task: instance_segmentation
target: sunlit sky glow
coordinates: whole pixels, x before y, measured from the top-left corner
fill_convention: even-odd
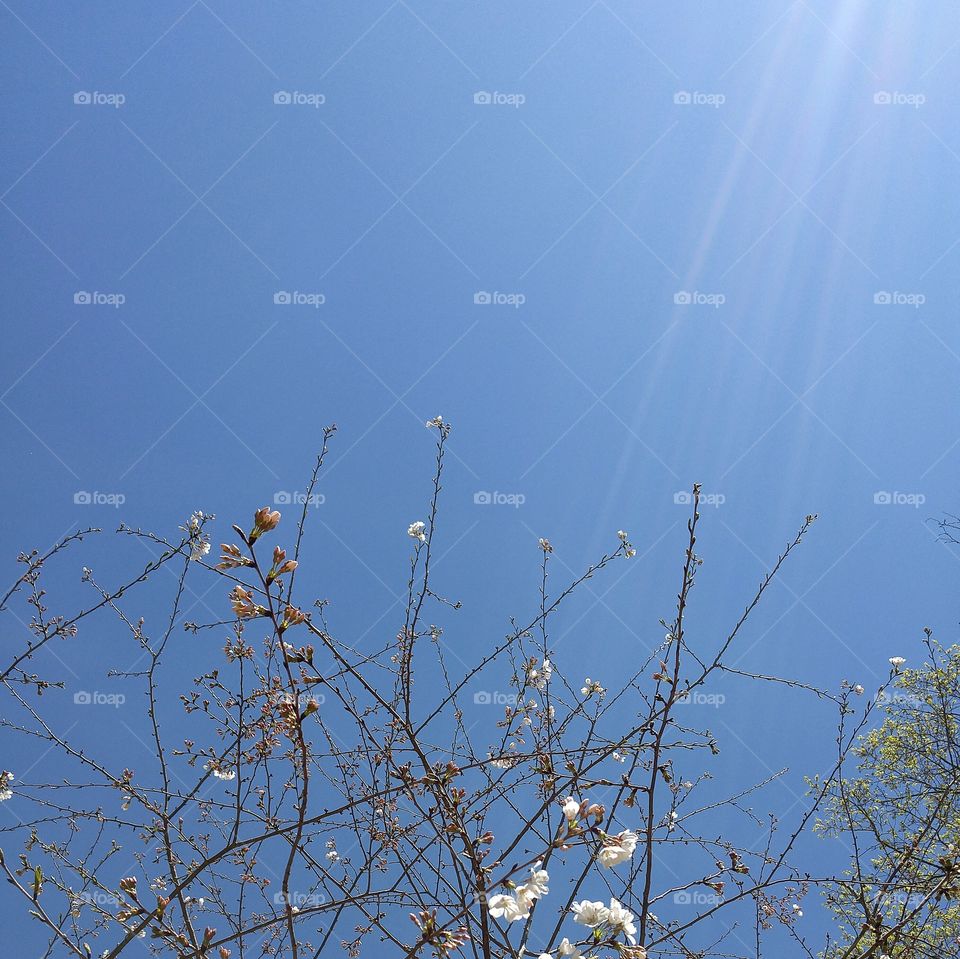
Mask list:
[[[677,591],[687,510],[674,495],[697,482],[721,505],[705,507],[700,546],[705,560],[690,619],[694,642],[716,643],[808,512],[821,515],[809,540],[769,594],[733,658],[739,667],[835,687],[845,678],[875,688],[891,655],[917,656],[922,626],[955,640],[957,555],[937,541],[936,519],[957,507],[960,208],[956,91],[960,85],[960,10],[944,1],[920,5],[823,0],[637,4],[616,0],[465,4],[412,0],[343,3],[52,4],[1,3],[6,148],[0,158],[6,340],[0,366],[6,564],[12,581],[17,550],[44,546],[79,526],[127,524],[171,533],[194,508],[216,513],[224,530],[282,491],[303,490],[324,423],[339,424],[302,568],[314,594],[331,598],[330,623],[344,640],[373,648],[397,632],[408,550],[407,524],[425,514],[433,443],[423,421],[439,413],[454,424],[441,519],[437,591],[464,601],[463,612],[444,621],[451,662],[465,664],[537,604],[537,537],[553,541],[558,587],[628,529],[641,555],[586,586],[554,626],[554,659],[602,679],[659,643]],[[792,694],[729,683],[726,706],[708,719],[724,747],[721,776],[758,778],[789,764],[792,773],[756,807],[795,812],[803,777],[830,762],[834,714]],[[132,654],[118,627],[56,651],[69,682],[98,690]],[[78,596],[81,562],[109,581],[150,558],[140,543],[107,541],[67,560],[58,598]],[[86,713],[74,737],[111,735],[145,765],[137,722]],[[194,676],[221,647],[186,635],[170,678]],[[222,619],[226,596],[208,584],[192,593],[186,619]],[[323,294],[323,306],[274,304],[278,290]],[[521,507],[474,504],[478,490],[522,495]],[[124,497],[121,508],[74,503],[80,490]],[[123,106],[73,103],[77,91],[124,95]],[[478,291],[523,295],[522,306],[474,304]],[[324,95],[323,105],[273,103],[278,90]],[[123,306],[73,303],[81,291],[124,295]],[[524,97],[522,105],[474,104],[478,90]],[[51,694],[48,710],[70,727],[73,703]],[[20,773],[44,758],[16,754],[8,764]],[[683,303],[686,292],[723,303]]]

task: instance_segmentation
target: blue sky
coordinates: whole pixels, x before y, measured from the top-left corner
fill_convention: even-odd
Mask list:
[[[467,612],[446,632],[451,654],[467,660],[535,606],[539,535],[556,546],[556,580],[581,569],[627,528],[641,556],[588,585],[555,628],[555,657],[609,675],[658,643],[677,588],[687,510],[675,497],[697,480],[716,505],[703,508],[702,570],[690,627],[706,649],[725,633],[769,564],[809,512],[821,518],[745,634],[737,664],[836,688],[842,679],[878,685],[892,654],[917,657],[922,626],[955,640],[957,555],[937,542],[935,520],[955,507],[960,430],[954,414],[960,359],[956,321],[960,148],[955,122],[960,52],[956,5],[832,1],[643,4],[612,0],[463,5],[424,0],[329,4],[216,3],[63,5],[0,1],[4,32],[2,105],[7,133],[0,169],[6,344],[0,361],[3,527],[11,580],[17,549],[46,546],[78,526],[125,524],[170,532],[196,507],[217,514],[224,529],[283,491],[303,490],[324,423],[339,424],[304,566],[342,638],[373,645],[394,632],[409,545],[405,527],[425,513],[433,442],[422,422],[438,413],[455,424],[444,494],[440,591],[463,600]],[[775,786],[770,806],[790,808],[804,775],[828,762],[833,716],[794,696],[732,686],[714,724],[732,770],[747,775],[790,764],[790,785]],[[108,542],[66,561],[62,595],[72,595],[81,561],[111,577],[148,558],[141,544]],[[105,633],[64,654],[68,680],[96,688],[123,638]],[[196,587],[191,618],[221,616],[225,596]],[[477,492],[509,494],[520,506],[475,503]],[[50,702],[68,725],[73,704]]]

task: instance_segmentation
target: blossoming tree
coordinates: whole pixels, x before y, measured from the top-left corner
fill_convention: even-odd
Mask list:
[[[905,668],[904,657],[892,657],[895,681],[881,691],[875,702],[882,721],[859,738],[850,760],[853,770],[835,780],[817,827],[824,836],[850,838],[850,881],[828,891],[828,902],[837,917],[839,934],[825,955],[832,959],[864,955],[888,956],[892,959],[936,959],[960,954],[960,716],[960,646],[944,650],[926,630],[926,662],[917,668]]]
[[[363,651],[338,638],[328,621],[326,602],[309,594],[309,572],[300,566],[308,507],[335,428],[328,428],[299,517],[262,507],[249,525],[235,525],[216,556],[210,546],[216,519],[197,511],[172,539],[121,526],[121,535],[145,540],[161,554],[121,585],[108,586],[84,569],[90,600],[72,613],[50,613],[45,584],[58,559],[92,531],[74,534],[47,552],[21,555],[22,571],[0,606],[27,605],[29,640],[0,664],[6,704],[3,730],[61,754],[57,781],[29,782],[3,771],[0,796],[18,821],[3,830],[4,911],[43,931],[49,956],[261,957],[378,956],[572,957],[761,956],[770,937],[812,956],[801,930],[802,900],[811,885],[830,879],[801,872],[790,860],[797,838],[835,790],[850,736],[810,792],[807,808],[783,834],[743,804],[766,783],[746,783],[729,797],[710,790],[709,769],[719,750],[712,733],[692,727],[676,708],[728,670],[751,681],[784,683],[834,702],[844,717],[862,689],[850,685],[835,693],[731,668],[728,658],[753,610],[815,518],[809,515],[747,601],[742,616],[711,649],[689,635],[687,612],[701,559],[696,553],[699,489],[694,487],[676,599],[658,648],[624,668],[619,683],[576,676],[551,651],[551,627],[566,601],[584,582],[635,555],[627,532],[618,532],[605,553],[557,592],[549,590],[553,546],[540,539],[540,588],[535,610],[457,672],[444,657],[442,617],[455,621],[461,606],[438,593],[432,566],[440,540],[439,505],[450,426],[439,417],[427,423],[438,439],[428,511],[408,526],[411,553],[404,612],[389,640]],[[47,717],[46,703],[70,689],[47,655],[58,642],[80,643],[104,616],[121,625],[139,653],[139,668],[124,675],[143,689],[150,765],[128,769],[113,745],[82,749]],[[222,641],[222,660],[183,690],[165,689],[162,665],[176,652],[174,630]],[[513,690],[498,719],[479,725],[465,721],[464,701],[480,674],[501,676]],[[199,576],[219,585],[225,615],[209,623],[182,622],[185,590]],[[163,570],[173,574],[170,612],[158,632],[134,611],[138,593]],[[741,815],[765,836],[759,844],[737,845],[718,825],[720,815]],[[862,876],[839,885],[856,896]]]

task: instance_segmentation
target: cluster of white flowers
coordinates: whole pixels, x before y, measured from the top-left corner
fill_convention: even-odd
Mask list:
[[[217,778],[226,781],[233,781],[236,777],[236,771],[232,769],[224,768],[216,761],[212,760],[205,764],[204,769],[211,772]]]
[[[488,752],[488,759],[491,765],[497,768],[504,769],[508,769],[516,764],[517,760],[508,756],[504,756],[494,757],[492,753]]]
[[[3,770],[0,774],[0,801],[6,801],[13,797],[13,793],[10,787],[14,779],[14,775],[11,771]]]
[[[593,803],[588,800],[579,801],[570,795],[562,804],[562,808],[568,827],[572,829],[577,826],[581,819],[592,817],[599,822],[604,814],[604,808],[601,804]]]
[[[417,521],[409,525],[407,533],[410,537],[422,542],[426,541],[425,529],[426,527],[424,521]]]
[[[441,415],[438,415],[432,419],[427,420],[425,424],[427,428],[442,428],[444,424],[443,419]]]
[[[325,857],[329,862],[334,863],[339,861],[340,857],[336,847],[336,839],[330,839],[325,844],[328,851],[326,852]]]
[[[581,689],[581,694],[586,697],[589,697],[594,694],[602,694],[606,692],[605,688],[598,682],[594,681],[587,677]]]
[[[199,561],[211,551],[211,545],[208,534],[201,532],[201,526],[205,520],[214,518],[198,509],[192,514],[187,522],[182,528],[190,536],[190,551],[189,560],[194,561]]]
[[[574,915],[574,921],[595,930],[605,927],[608,934],[614,936],[623,934],[632,946],[636,941],[636,927],[634,923],[634,915],[615,898],[611,898],[609,906],[605,906],[601,901],[588,901],[574,902],[571,909]]]
[[[628,829],[614,836],[602,834],[602,840],[603,844],[597,854],[597,860],[602,866],[609,868],[630,860],[637,846],[638,838],[636,833]]]
[[[888,660],[891,666],[896,670],[897,670],[904,665],[906,661],[904,657],[896,656],[892,657]]]
[[[527,682],[531,685],[535,686],[538,690],[544,690],[552,675],[552,665],[549,659],[544,659],[540,667],[533,666],[527,670]]]
[[[508,923],[529,917],[534,901],[547,895],[549,878],[547,871],[541,868],[541,863],[537,862],[530,870],[531,875],[527,882],[515,887],[512,894],[498,894],[490,897],[487,902],[487,909],[493,918],[504,918]]]

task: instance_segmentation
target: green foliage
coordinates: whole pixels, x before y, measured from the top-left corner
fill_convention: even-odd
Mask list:
[[[895,669],[891,681],[880,690],[872,707],[878,709],[883,721],[860,737],[850,755],[856,764],[855,772],[847,769],[831,790],[816,830],[846,844],[852,856],[845,882],[827,892],[826,899],[838,921],[838,939],[824,953],[826,959],[887,956],[891,959],[938,959],[960,955],[960,679],[960,645],[944,649],[927,633],[928,660],[917,669]]]

